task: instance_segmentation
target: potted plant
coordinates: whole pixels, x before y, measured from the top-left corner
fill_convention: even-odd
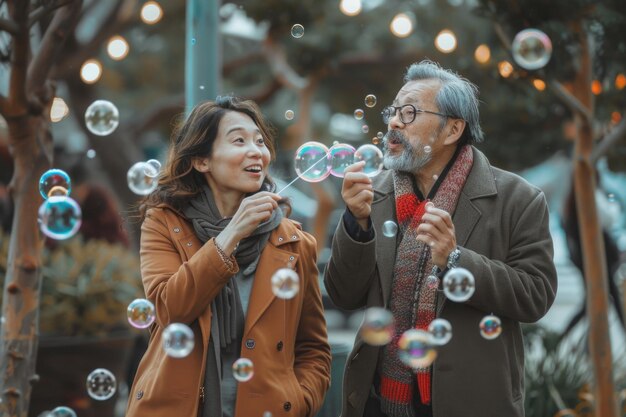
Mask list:
[[[111,244],[101,240],[85,240],[79,235],[70,240],[54,242],[52,246],[44,249],[42,271],[43,275],[40,311],[40,340],[36,367],[39,378],[33,389],[29,415],[34,416],[62,405],[70,407],[82,417],[113,416],[117,395],[106,401],[97,401],[88,396],[86,389],[86,378],[91,371],[97,368],[106,368],[116,376],[118,389],[126,386],[134,348],[140,332],[133,329],[128,323],[126,316],[127,306],[133,299],[143,297],[138,256],[121,245]],[[0,280],[5,281],[9,237],[0,231]]]

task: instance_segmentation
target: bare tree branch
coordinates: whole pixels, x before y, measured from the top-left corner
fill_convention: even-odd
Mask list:
[[[605,155],[612,146],[617,142],[625,137],[626,137],[626,118],[622,117],[622,119],[620,123],[610,131],[610,133],[605,136],[594,149],[591,155],[591,160],[594,165],[600,157]]]
[[[4,31],[10,33],[10,34],[15,35],[19,33],[19,27],[14,21],[7,19],[0,19],[0,31]]]
[[[299,90],[304,89],[309,84],[309,80],[301,76],[289,65],[284,49],[279,45],[275,43],[271,37],[268,37],[264,43],[263,51],[272,73],[284,86],[292,89]]]
[[[13,42],[11,66],[11,72],[9,84],[9,92],[8,97],[12,104],[11,108],[14,113],[20,113],[25,112],[27,108],[26,77],[30,52],[30,45],[29,32],[26,26],[29,2],[25,1],[18,1],[13,8],[13,20],[20,29],[13,37]]]
[[[54,10],[69,4],[75,0],[60,0],[57,2],[43,5],[32,11],[29,15],[28,24],[29,29],[42,18],[50,13]]]
[[[578,113],[590,123],[592,121],[593,117],[589,109],[583,105],[580,101],[563,86],[563,84],[556,80],[549,80],[548,85],[550,88],[565,105],[574,113]]]
[[[50,25],[47,29],[44,35],[39,49],[36,55],[34,56],[28,69],[27,84],[27,89],[31,92],[38,91],[43,85],[48,78],[51,69],[54,65],[64,46],[64,42],[75,26],[82,4],[82,0],[72,0],[70,4],[57,11]]]

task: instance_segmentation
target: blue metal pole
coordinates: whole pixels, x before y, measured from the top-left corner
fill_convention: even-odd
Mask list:
[[[219,12],[220,0],[187,0],[186,21],[186,38],[185,87],[186,109],[188,113],[194,105],[201,101],[214,98],[219,94],[221,87],[221,71],[222,67]]]

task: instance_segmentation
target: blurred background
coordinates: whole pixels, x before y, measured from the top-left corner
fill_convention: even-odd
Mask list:
[[[485,142],[478,145],[494,166],[515,172],[544,190],[549,203],[559,285],[556,302],[544,320],[526,328],[528,349],[526,406],[528,416],[579,415],[591,415],[589,359],[585,344],[584,283],[578,230],[572,196],[572,149],[580,131],[568,97],[589,94],[594,104],[591,116],[596,155],[596,202],[605,242],[610,285],[609,319],[615,363],[616,397],[626,402],[623,311],[626,276],[626,138],[623,119],[626,106],[626,3],[622,0],[410,0],[318,0],[194,1],[84,0],[72,23],[62,27],[68,37],[45,77],[51,96],[44,115],[51,137],[52,167],[64,170],[72,179],[72,196],[82,208],[82,226],[73,238],[46,242],[41,313],[42,339],[38,367],[54,364],[49,381],[65,380],[67,361],[80,355],[68,349],[85,350],[84,368],[114,367],[120,389],[107,408],[78,392],[84,385],[84,376],[67,376],[73,391],[43,393],[35,387],[31,416],[55,404],[71,404],[84,415],[123,415],[128,384],[145,343],[146,334],[127,327],[125,305],[143,294],[138,267],[138,228],[133,216],[141,197],[129,188],[128,170],[137,162],[155,159],[164,163],[170,135],[194,100],[215,98],[216,94],[232,94],[256,100],[276,130],[277,156],[272,173],[280,188],[298,176],[293,167],[297,147],[310,140],[330,146],[337,141],[358,147],[369,142],[379,146],[378,133],[387,131],[379,112],[394,99],[409,64],[428,58],[463,75],[479,87]],[[299,180],[285,191],[293,200],[293,217],[317,238],[320,275],[328,258],[332,235],[343,210],[340,179],[332,176],[317,184]],[[320,416],[337,416],[340,405],[341,368],[362,318],[362,312],[339,311],[325,295],[327,322],[333,347],[333,386]],[[4,277],[14,211],[8,189],[14,170],[9,127],[10,111],[0,115],[0,278]],[[510,44],[522,29],[540,29],[551,41],[546,63],[536,68],[518,63]],[[0,1],[0,94],[9,95],[11,78],[12,27],[5,22],[11,16],[12,1]],[[29,43],[33,51],[45,44],[44,35],[65,1],[32,1]],[[106,135],[90,127],[85,112],[95,100],[108,100],[119,111],[119,125]],[[109,355],[110,365],[92,363],[114,347],[122,352]],[[590,82],[581,86],[579,73],[590,67]],[[105,340],[105,348],[94,348],[93,341]],[[38,406],[36,396],[47,397]],[[582,44],[592,45],[587,55]]]

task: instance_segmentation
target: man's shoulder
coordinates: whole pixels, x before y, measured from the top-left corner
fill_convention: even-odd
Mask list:
[[[491,166],[491,168],[496,184],[498,194],[502,194],[507,198],[510,196],[516,199],[533,199],[543,192],[540,188],[530,183],[524,178],[517,174],[503,169]]]

